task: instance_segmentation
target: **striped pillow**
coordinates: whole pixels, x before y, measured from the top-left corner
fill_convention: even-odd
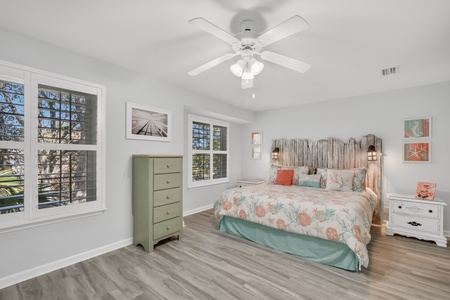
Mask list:
[[[310,175],[300,174],[297,185],[299,186],[303,186],[319,188],[321,187],[321,180],[322,176],[318,174],[312,175]]]

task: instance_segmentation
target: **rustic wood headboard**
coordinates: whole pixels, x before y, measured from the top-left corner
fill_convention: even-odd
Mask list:
[[[381,224],[381,162],[382,140],[374,135],[370,134],[365,136],[358,142],[351,137],[347,143],[334,138],[323,139],[313,143],[303,139],[275,139],[272,143],[272,151],[278,147],[279,149],[279,159],[272,161],[273,164],[295,166],[308,166],[312,171],[316,168],[332,168],[339,169],[364,168],[367,170],[366,181],[366,186],[376,193],[378,201],[374,213],[372,221],[373,224]],[[367,161],[367,151],[370,145],[376,146],[377,154],[377,161]]]

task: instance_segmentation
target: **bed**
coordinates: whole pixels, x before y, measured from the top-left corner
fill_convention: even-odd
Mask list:
[[[240,237],[262,244],[271,248],[324,264],[352,271],[361,270],[361,266],[368,267],[369,257],[367,246],[371,239],[370,228],[374,221],[378,222],[380,203],[379,191],[372,190],[379,188],[380,161],[370,164],[362,158],[367,157],[366,143],[362,143],[361,151],[352,151],[351,155],[357,163],[349,166],[327,161],[324,168],[316,168],[324,165],[323,161],[317,159],[318,155],[313,155],[300,151],[307,157],[315,157],[316,161],[309,161],[298,159],[298,150],[302,147],[295,147],[295,152],[288,146],[295,143],[275,140],[273,146],[278,148],[284,142],[284,151],[291,151],[290,155],[280,155],[285,160],[279,165],[272,165],[268,183],[230,189],[222,193],[214,204],[215,217],[219,220],[219,230]],[[277,183],[281,170],[294,170],[289,175],[292,181],[290,186]],[[295,161],[310,165],[302,167],[282,166],[284,162],[292,163],[295,154]],[[381,141],[372,135],[367,136],[378,144],[378,152],[381,148]],[[336,144],[327,139],[326,146],[336,151]],[[349,155],[344,151],[337,151],[343,155]],[[322,153],[328,152],[322,147]],[[343,184],[345,178],[347,185]]]

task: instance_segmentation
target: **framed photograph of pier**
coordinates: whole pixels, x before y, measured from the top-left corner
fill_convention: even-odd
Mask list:
[[[146,106],[129,102],[126,102],[126,138],[129,139],[150,140],[155,141],[162,141],[171,142],[171,126],[172,118],[171,111],[153,107]]]

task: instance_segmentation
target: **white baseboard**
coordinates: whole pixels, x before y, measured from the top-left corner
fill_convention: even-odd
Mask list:
[[[450,238],[450,231],[445,231],[444,229],[443,233],[445,237],[446,236],[448,238]]]
[[[129,245],[132,244],[133,238],[129,238],[124,240],[117,242],[98,248],[82,253],[43,265],[35,267],[34,268],[17,273],[1,278],[0,279],[0,289],[16,284],[21,282],[59,269],[94,257]]]
[[[211,205],[205,205],[207,206],[200,207],[190,210],[183,212],[183,216],[187,216],[204,211],[213,208],[213,204],[209,204]]]

